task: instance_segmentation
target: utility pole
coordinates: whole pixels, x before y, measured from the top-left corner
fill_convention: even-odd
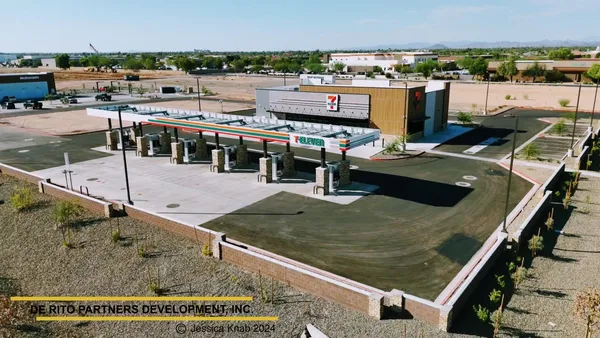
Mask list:
[[[574,139],[576,130],[577,120],[577,116],[579,107],[580,97],[582,85],[580,82],[579,85],[577,101],[573,124],[573,129],[572,133],[570,150],[571,156],[574,156],[574,148],[573,150],[574,144]]]
[[[126,156],[125,148],[124,143],[123,126],[122,122],[121,109],[119,106],[118,110],[119,124],[120,129],[119,131],[121,136],[120,141],[121,139],[121,146],[123,157],[125,176],[127,195],[127,199],[129,204],[132,205],[134,204],[132,200],[131,200],[129,184],[127,167]]]
[[[593,122],[595,109],[597,96],[598,92],[598,87],[600,82],[600,78],[598,79],[596,79],[596,86],[593,104],[590,121],[590,132],[593,132]]]
[[[511,155],[509,174],[506,195],[504,215],[504,219],[502,231],[503,233],[507,233],[507,224],[508,208],[510,193],[510,189],[512,177],[513,167],[513,163],[515,155],[516,142],[518,133],[518,116],[514,116],[515,120],[515,124],[514,131],[512,148]],[[508,115],[505,117],[513,117],[512,115]]]
[[[198,109],[199,111],[203,110],[201,108],[201,103],[200,90],[199,81],[199,77],[196,77],[197,83],[197,88],[198,104]]]
[[[487,83],[486,96],[485,102],[484,115],[487,115],[488,109],[488,99],[489,93],[490,77],[488,73]]]

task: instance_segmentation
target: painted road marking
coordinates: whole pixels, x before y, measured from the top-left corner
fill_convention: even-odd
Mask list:
[[[472,147],[464,151],[463,152],[463,153],[468,154],[474,154],[482,150],[488,146],[493,144],[497,142],[497,141],[501,139],[496,137],[491,137],[475,146]]]
[[[26,153],[30,151],[31,150],[26,149],[24,150],[17,151],[20,153]]]

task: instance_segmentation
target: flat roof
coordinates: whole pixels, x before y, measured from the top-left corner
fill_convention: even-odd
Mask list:
[[[0,74],[0,76],[27,76],[44,75],[51,74],[54,72],[41,72],[37,73],[6,73]]]
[[[294,147],[334,149],[344,151],[369,143],[379,139],[380,133],[378,129],[311,123],[307,122],[272,119],[266,117],[244,116],[198,111],[156,107],[140,105],[122,105],[91,108],[87,108],[87,115],[106,118],[118,119],[118,113],[120,109],[122,121],[142,122],[154,125],[210,132],[217,134],[225,134],[276,142],[287,143]]]

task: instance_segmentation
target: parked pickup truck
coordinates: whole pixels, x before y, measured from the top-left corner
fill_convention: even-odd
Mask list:
[[[95,99],[97,101],[111,101],[112,96],[105,93],[102,93],[97,95],[96,94]]]
[[[42,109],[42,102],[37,101],[33,101],[29,100],[25,102],[24,101],[23,105],[25,109],[29,108],[36,109]]]
[[[77,99],[74,97],[71,96],[61,97],[61,103],[66,104],[73,104],[78,103]]]

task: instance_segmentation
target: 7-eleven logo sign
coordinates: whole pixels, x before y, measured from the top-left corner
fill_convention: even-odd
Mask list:
[[[327,94],[327,110],[330,111],[338,111],[339,95],[335,94]]]

